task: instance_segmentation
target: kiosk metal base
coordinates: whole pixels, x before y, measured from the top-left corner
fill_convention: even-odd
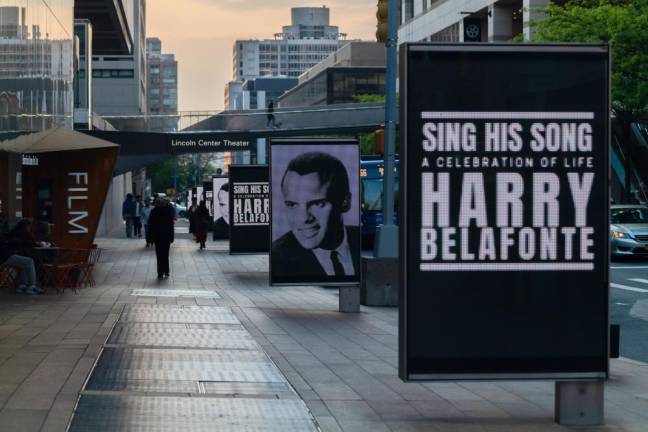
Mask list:
[[[594,381],[559,381],[555,383],[555,422],[566,426],[589,426],[602,425],[604,422],[604,380],[596,380]]]
[[[339,311],[349,313],[360,313],[360,286],[339,286]]]

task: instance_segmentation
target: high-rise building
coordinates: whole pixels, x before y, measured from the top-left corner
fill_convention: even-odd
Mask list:
[[[522,34],[526,40],[530,39],[532,31],[530,24],[532,20],[541,18],[542,14],[539,10],[548,4],[550,0],[469,0],[459,1],[425,0],[402,0],[401,25],[399,31],[399,43],[428,41],[433,42],[507,42]],[[558,0],[557,2],[564,4],[564,0]]]
[[[156,131],[172,131],[177,130],[178,124],[178,117],[155,117],[156,114],[165,115],[176,115],[178,111],[178,78],[177,63],[174,54],[166,54],[162,53],[162,41],[158,38],[146,38],[147,52],[147,63],[148,71],[147,82],[148,86],[147,93],[147,107],[148,113],[152,116],[150,120],[150,129]]]
[[[130,49],[125,52],[107,44],[95,44],[93,55],[93,111],[100,115],[136,115],[146,113],[147,109],[146,91],[147,87],[146,46],[146,0],[129,0],[123,2],[123,13],[128,23],[132,23],[130,35],[132,43]],[[94,33],[96,36],[99,32],[95,24]]]
[[[274,34],[274,39],[256,40],[237,40],[233,47],[233,80],[238,81],[264,76],[283,76],[296,78],[307,69],[313,66],[346,43],[346,34],[340,33],[338,26],[330,26],[330,10],[326,8],[299,7],[291,9],[292,20],[291,25],[283,26],[282,32]]]

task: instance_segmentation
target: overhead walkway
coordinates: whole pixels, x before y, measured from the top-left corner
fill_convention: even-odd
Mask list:
[[[268,113],[264,110],[226,111],[204,118],[176,133],[150,132],[150,126],[156,118],[166,116],[116,116],[104,117],[119,131],[91,131],[87,133],[120,145],[120,152],[115,175],[147,166],[162,161],[179,154],[244,150],[256,145],[256,139],[263,138],[328,135],[346,135],[373,131],[383,126],[385,115],[383,104],[341,104],[308,107],[288,108],[279,108],[274,111],[275,123],[268,126]],[[205,146],[174,146],[173,141],[186,141],[191,139],[215,142],[242,142],[248,145],[236,148]]]
[[[267,127],[267,110],[225,111],[183,130],[183,132],[213,132],[244,133],[253,138],[260,138],[278,136],[289,136],[312,135],[344,133],[358,133],[372,131],[383,124],[385,119],[384,104],[341,104],[308,107],[288,108],[275,109],[274,114],[276,122],[276,127]]]

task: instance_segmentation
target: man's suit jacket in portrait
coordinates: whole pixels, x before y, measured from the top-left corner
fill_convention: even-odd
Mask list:
[[[360,270],[360,230],[358,226],[345,226],[346,234],[355,273],[353,276],[331,276],[326,273],[313,251],[303,248],[291,230],[273,242],[271,256],[271,269],[273,282],[278,283],[315,283],[358,282]]]

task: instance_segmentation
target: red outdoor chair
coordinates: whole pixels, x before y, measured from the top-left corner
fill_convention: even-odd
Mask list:
[[[4,288],[15,289],[18,283],[18,271],[13,267],[3,263],[4,264],[0,264],[0,288]]]
[[[87,264],[90,250],[82,249],[58,249],[53,262],[41,264],[43,285],[56,288],[57,292],[61,292],[68,288],[73,289],[75,293],[81,288],[84,277],[84,268]]]

